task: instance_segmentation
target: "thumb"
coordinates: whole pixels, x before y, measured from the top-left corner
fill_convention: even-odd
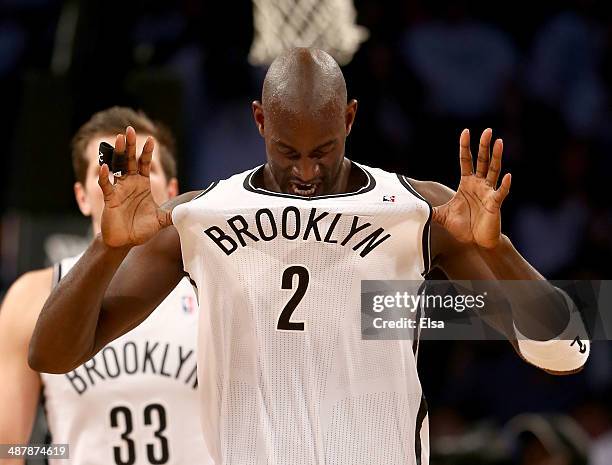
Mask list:
[[[507,196],[509,192],[511,184],[511,174],[507,173],[503,178],[500,186],[495,192],[494,199],[500,208],[502,203]]]

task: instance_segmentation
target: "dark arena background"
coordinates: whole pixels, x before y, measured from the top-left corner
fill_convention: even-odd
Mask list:
[[[419,179],[434,180],[456,188],[459,179],[458,140],[462,128],[471,128],[473,150],[485,127],[504,140],[504,170],[513,173],[513,186],[502,210],[502,228],[525,258],[549,279],[612,279],[612,24],[605,2],[583,1],[496,2],[355,0],[358,23],[370,32],[344,70],[350,97],[360,101],[356,123],[347,143],[348,158]],[[74,200],[69,145],[71,135],[94,112],[117,104],[139,108],[170,126],[177,137],[181,191],[193,190],[263,162],[264,148],[251,116],[250,101],[258,99],[266,67],[249,65],[248,57],[254,34],[253,5],[250,1],[115,1],[1,0],[0,7],[0,134],[4,180],[0,184],[1,294],[21,274],[81,251],[87,242],[89,223],[79,213]],[[521,361],[507,342],[454,342],[424,341],[419,349],[419,371],[430,409],[431,464],[612,465],[612,347],[608,342],[594,341],[587,366],[576,376],[553,377]],[[44,418],[41,414],[34,437],[45,440]],[[0,386],[11,381],[0,374]]]

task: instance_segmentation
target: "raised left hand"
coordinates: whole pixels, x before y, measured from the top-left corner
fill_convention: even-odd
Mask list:
[[[491,249],[497,246],[501,238],[501,204],[508,194],[511,183],[511,177],[509,173],[505,174],[498,189],[496,188],[501,168],[501,161],[503,149],[503,143],[500,138],[494,142],[492,159],[490,155],[490,145],[492,138],[492,129],[484,129],[481,135],[475,174],[473,168],[473,159],[470,147],[470,136],[468,128],[463,130],[460,137],[460,157],[461,179],[456,193],[446,204],[433,208],[433,221],[443,227],[457,240],[464,243],[474,243],[481,247]]]

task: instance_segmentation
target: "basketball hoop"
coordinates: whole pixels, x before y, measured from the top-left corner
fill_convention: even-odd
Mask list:
[[[333,56],[340,65],[348,64],[361,43],[368,37],[367,29],[355,23],[356,13],[352,0],[253,0],[255,34],[248,61],[254,65],[269,65],[276,57],[289,48],[298,47],[313,47],[321,49]]]

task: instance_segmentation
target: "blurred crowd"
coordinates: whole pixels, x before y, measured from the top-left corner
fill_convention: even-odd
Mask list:
[[[513,173],[513,186],[503,209],[503,228],[518,249],[547,279],[610,279],[612,258],[612,207],[610,200],[612,157],[612,23],[605,3],[586,0],[532,2],[528,4],[450,1],[356,0],[357,21],[371,33],[350,64],[344,67],[350,97],[359,99],[358,119],[348,142],[347,156],[359,162],[456,187],[459,179],[458,140],[462,128],[470,128],[474,149],[481,131],[488,126],[504,141],[504,169]],[[95,111],[117,104],[138,107],[169,125],[178,137],[181,189],[190,190],[263,162],[264,148],[250,116],[250,101],[259,98],[265,68],[252,66],[246,61],[253,34],[251,1],[117,1],[1,0],[0,7],[0,134],[4,149],[0,204],[3,258],[10,243],[15,215],[64,215],[73,211],[69,151],[70,135]],[[579,464],[606,465],[612,464],[612,349],[607,342],[594,342],[588,367],[577,376],[557,378],[546,375],[520,361],[508,343],[424,342],[420,348],[420,374],[429,403],[433,463],[509,463],[541,465]],[[16,272],[26,270],[14,268],[2,274],[4,291]]]

